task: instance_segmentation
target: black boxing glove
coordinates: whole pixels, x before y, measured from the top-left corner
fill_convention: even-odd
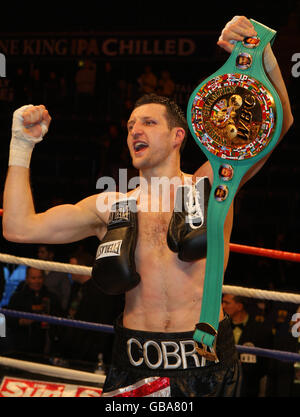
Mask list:
[[[97,286],[106,294],[115,295],[123,294],[138,285],[140,281],[140,275],[136,272],[135,263],[135,251],[137,239],[138,226],[137,219],[137,205],[135,199],[127,199],[118,201],[112,205],[111,211],[107,228],[107,232],[98,248],[92,271],[92,278]]]
[[[198,260],[206,257],[207,245],[207,213],[209,196],[211,188],[208,177],[201,177],[195,184],[178,186],[173,214],[169,226],[167,236],[167,244],[171,251],[178,253],[178,258],[183,261],[189,262]]]

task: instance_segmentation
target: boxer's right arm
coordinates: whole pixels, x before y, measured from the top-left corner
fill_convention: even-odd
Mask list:
[[[92,196],[85,199],[75,205],[67,204],[59,205],[41,213],[36,213],[31,193],[29,182],[29,173],[21,173],[20,167],[10,167],[6,182],[4,194],[3,229],[3,236],[10,241],[22,243],[33,243],[58,244],[74,242],[92,236],[102,237],[106,228],[104,221],[96,214],[96,200],[97,196]]]
[[[78,240],[94,235],[100,236],[105,228],[104,213],[101,217],[96,209],[96,202],[97,196],[92,196],[74,205],[63,205],[52,208],[43,213],[36,214],[31,190],[29,165],[32,151],[36,143],[40,141],[47,130],[51,120],[44,106],[30,106],[18,110],[14,115],[11,144],[10,148],[9,167],[5,184],[3,204],[3,234],[6,239],[11,241],[29,243],[66,243]]]

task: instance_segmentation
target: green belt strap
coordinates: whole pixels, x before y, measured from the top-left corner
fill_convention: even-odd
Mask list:
[[[199,321],[194,332],[194,340],[206,346],[213,347],[219,324],[224,270],[224,224],[228,211],[242,179],[248,170],[275,147],[281,132],[283,114],[282,107],[278,94],[266,75],[263,66],[263,52],[267,44],[272,43],[277,32],[251,19],[252,24],[257,32],[257,37],[251,38],[245,38],[243,42],[238,42],[226,63],[215,73],[200,84],[191,95],[188,105],[187,117],[190,130],[196,142],[209,160],[213,170],[213,182],[208,206],[207,221],[207,253],[205,277],[201,312]]]

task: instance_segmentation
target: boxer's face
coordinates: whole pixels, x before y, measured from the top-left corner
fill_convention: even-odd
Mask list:
[[[127,142],[134,167],[138,169],[149,168],[153,168],[163,163],[168,157],[174,148],[174,135],[176,135],[176,128],[170,129],[167,122],[166,115],[166,111],[164,105],[153,103],[138,106],[132,113],[128,122],[128,133]]]

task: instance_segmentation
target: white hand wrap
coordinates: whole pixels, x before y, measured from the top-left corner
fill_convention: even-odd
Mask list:
[[[277,63],[277,61],[275,55],[274,55],[270,44],[269,44],[265,47],[263,55],[263,61],[266,72],[270,72],[271,71],[276,67]]]
[[[10,145],[9,166],[21,166],[29,168],[31,157],[32,152],[35,144],[41,141],[48,130],[46,122],[42,121],[40,125],[42,129],[42,133],[40,137],[37,138],[25,132],[24,128],[23,119],[23,112],[29,108],[33,107],[33,105],[25,105],[14,112],[13,116],[12,131],[12,135]]]

